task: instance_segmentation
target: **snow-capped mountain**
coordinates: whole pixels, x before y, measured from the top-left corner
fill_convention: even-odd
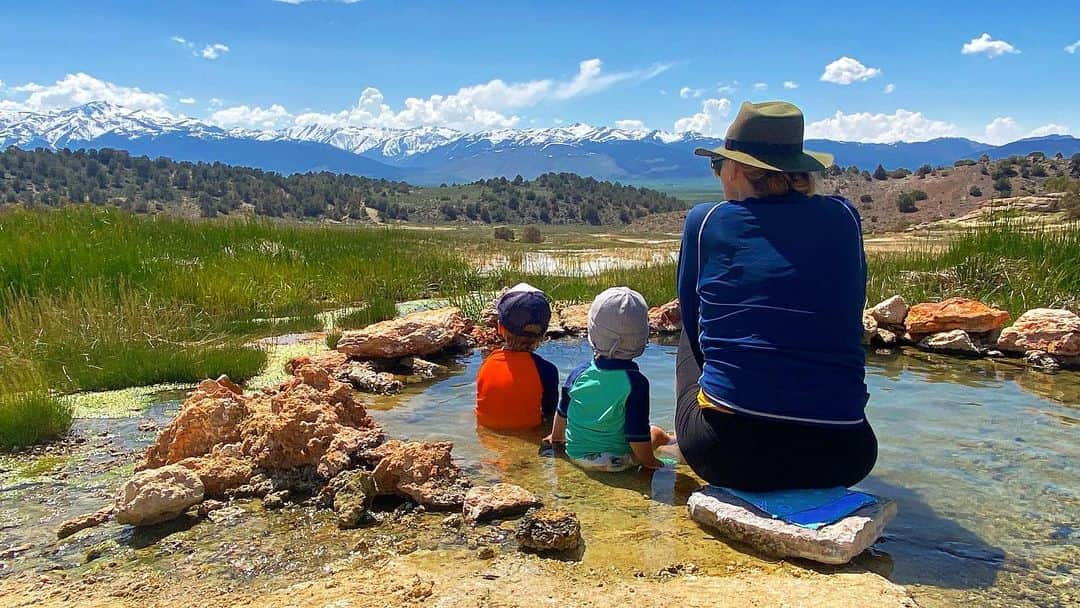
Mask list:
[[[198,119],[145,110],[135,110],[104,102],[93,102],[65,110],[45,112],[0,112],[0,147],[95,148],[112,147],[150,156],[166,156],[179,160],[219,162],[257,167],[284,173],[326,170],[408,181],[420,184],[472,180],[496,176],[533,178],[540,173],[566,171],[600,178],[636,182],[665,182],[709,179],[708,167],[691,153],[696,146],[715,147],[723,141],[698,134],[625,129],[575,124],[551,128],[501,129],[472,133],[437,127],[398,129],[362,126],[300,125],[279,132],[221,128]],[[1070,155],[1080,152],[1080,139],[1067,136],[1048,136],[993,146],[961,138],[944,138],[923,142],[887,144],[867,144],[821,140],[807,141],[808,148],[833,153],[839,164],[873,168],[879,163],[889,167],[945,164],[987,153],[994,157],[1038,151]]]

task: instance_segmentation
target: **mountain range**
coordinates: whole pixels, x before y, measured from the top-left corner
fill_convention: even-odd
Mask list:
[[[569,172],[601,179],[653,184],[695,181],[709,178],[704,161],[691,153],[695,147],[719,147],[723,140],[691,132],[678,133],[598,127],[583,124],[541,129],[503,129],[471,133],[436,127],[397,129],[373,127],[310,125],[275,131],[220,128],[199,120],[157,112],[125,108],[105,102],[93,102],[61,111],[0,113],[0,148],[115,148],[152,157],[164,156],[179,160],[213,162],[255,167],[287,174],[312,171],[328,171],[407,181],[419,185],[521,175],[528,179],[547,172]],[[927,141],[877,144],[807,139],[806,148],[832,153],[841,166],[855,165],[871,170],[879,164],[889,168],[947,164],[985,154],[995,158],[1040,151],[1050,155],[1080,153],[1080,138],[1055,134],[996,146],[962,138],[941,138]]]

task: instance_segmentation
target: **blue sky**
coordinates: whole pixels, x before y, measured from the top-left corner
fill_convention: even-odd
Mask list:
[[[576,122],[722,134],[742,100],[787,99],[804,108],[811,135],[862,141],[919,140],[941,135],[962,135],[985,141],[1007,141],[1035,133],[1080,131],[1080,44],[1080,1],[950,3],[911,1],[902,5],[861,2],[808,3],[702,2],[461,2],[362,0],[358,2],[253,0],[205,2],[75,1],[5,2],[0,27],[0,110],[51,110],[98,98],[152,110],[201,118],[221,125],[279,129],[297,125],[443,126],[471,130],[501,127],[547,127]]]

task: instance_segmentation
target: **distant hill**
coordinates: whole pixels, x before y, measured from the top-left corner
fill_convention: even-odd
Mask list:
[[[196,120],[125,108],[103,102],[93,102],[63,111],[36,113],[18,112],[0,113],[0,149],[12,145],[25,149],[40,147],[52,149],[113,148],[153,157],[165,156],[178,160],[229,163],[283,173],[325,171],[396,180],[425,185],[472,182],[481,179],[521,175],[528,180],[546,173],[568,173],[638,184],[683,184],[709,178],[707,163],[691,154],[695,147],[718,147],[723,140],[694,133],[673,133],[576,125],[542,129],[502,129],[469,134],[444,128],[391,129],[372,127],[310,125],[281,131],[226,130]],[[1069,136],[1046,136],[994,146],[962,138],[942,138],[919,143],[871,144],[809,139],[806,147],[834,154],[839,165],[890,168],[948,164],[958,159],[976,159],[985,153],[994,159],[1034,152],[1070,155],[1080,152],[1080,139]]]
[[[317,218],[358,222],[414,221],[429,223],[463,222],[529,224],[626,224],[645,215],[686,208],[684,202],[654,190],[621,185],[566,173],[540,175],[535,180],[496,178],[456,186],[416,187],[403,182],[324,172],[296,173],[289,175],[220,163],[179,162],[163,157],[132,156],[128,151],[108,149],[52,152],[44,149],[25,151],[12,147],[0,153],[0,204],[56,206],[72,203],[117,206],[137,212],[212,217],[223,214],[252,214],[272,217]]]

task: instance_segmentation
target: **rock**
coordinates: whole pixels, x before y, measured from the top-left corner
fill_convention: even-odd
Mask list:
[[[61,523],[56,532],[57,539],[63,539],[72,535],[82,530],[103,524],[112,519],[115,512],[115,506],[108,506],[94,512],[69,519]]]
[[[338,341],[337,350],[351,357],[379,359],[399,358],[414,355],[429,355],[443,350],[469,334],[473,324],[460,309],[452,307],[415,313],[396,319],[375,323],[363,329],[344,332]]]
[[[376,493],[375,483],[371,473],[363,470],[354,470],[344,472],[335,477],[339,484],[334,499],[333,506],[338,527],[344,529],[349,529],[359,527],[365,519]]]
[[[263,508],[267,510],[275,510],[283,508],[288,500],[290,499],[290,490],[279,490],[266,494],[263,498]]]
[[[1040,371],[1052,373],[1060,370],[1061,364],[1057,358],[1044,351],[1034,350],[1026,352],[1024,359],[1026,364],[1033,369]]]
[[[896,515],[897,507],[894,501],[883,499],[876,504],[866,506],[840,521],[816,530],[809,530],[760,513],[756,508],[717,488],[708,487],[691,495],[688,501],[688,507],[691,518],[704,525],[714,528],[723,536],[748,545],[765,554],[777,557],[797,557],[829,564],[841,564],[846,563],[865,550],[879,538],[888,522]]]
[[[113,539],[109,539],[96,544],[88,549],[84,557],[84,563],[89,563],[115,552],[120,549],[120,545]]]
[[[170,520],[182,514],[185,510],[201,501],[204,495],[204,487],[198,476],[188,469],[177,465],[168,465],[138,472],[120,488],[115,505],[116,519],[120,524],[149,525]]]
[[[1036,308],[1023,313],[1012,325],[1004,329],[998,338],[997,345],[1001,350],[1010,352],[1043,351],[1052,355],[1071,356],[1080,355],[1080,316],[1063,309]]]
[[[877,335],[878,327],[877,323],[870,311],[865,310],[862,317],[863,331],[862,343],[866,345],[870,344],[874,337]]]
[[[413,375],[431,379],[448,374],[450,370],[445,366],[434,363],[418,357],[408,357],[400,360],[400,365],[408,370]]]
[[[345,353],[334,350],[326,350],[307,355],[295,357],[289,360],[286,364],[286,371],[290,374],[295,375],[298,369],[309,365],[321,368],[326,371],[329,375],[336,376],[348,367],[348,358]]]
[[[565,510],[549,508],[541,508],[527,513],[518,524],[515,534],[519,547],[539,551],[564,551],[576,549],[582,542],[580,524],[575,514]]]
[[[461,508],[469,482],[462,478],[458,467],[451,462],[452,442],[423,443],[392,440],[365,455],[366,458],[379,460],[373,472],[376,489],[379,494],[394,494],[411,499],[417,503],[431,509],[446,510]]]
[[[474,327],[468,334],[469,343],[474,347],[479,348],[497,346],[503,344],[503,339],[495,329],[487,327]]]
[[[909,310],[909,306],[901,295],[894,295],[869,309],[871,314],[879,325],[903,325]]]
[[[472,523],[484,520],[506,517],[522,514],[532,508],[539,507],[543,504],[534,494],[519,486],[506,483],[498,483],[491,486],[471,488],[467,493],[464,500],[463,515],[466,521]]]
[[[369,362],[349,364],[345,377],[355,389],[364,392],[387,395],[400,392],[404,385],[391,374],[386,372],[377,372]]]
[[[239,442],[239,423],[249,415],[248,399],[236,392],[227,384],[212,380],[203,380],[185,401],[176,417],[161,432],[155,442],[148,447],[144,461],[136,470],[148,469],[178,462],[186,458],[206,455],[215,445]]]
[[[578,304],[564,307],[559,313],[559,322],[568,334],[583,334],[587,332],[588,320],[588,316],[591,304]]]
[[[187,458],[176,463],[176,465],[189,469],[198,476],[204,487],[205,496],[212,498],[224,498],[227,491],[238,487],[247,483],[254,474],[255,469],[251,462],[238,458],[226,456],[210,455],[212,456]]]
[[[453,529],[460,528],[463,522],[463,518],[461,514],[451,514],[442,520],[441,524],[443,528]]]
[[[900,338],[896,333],[888,329],[884,329],[879,327],[871,341],[874,345],[894,346],[899,342]]]
[[[494,548],[488,545],[484,545],[486,546],[479,548],[476,555],[478,559],[487,560],[492,559],[496,556],[496,552]]]
[[[933,334],[925,337],[918,343],[918,347],[925,350],[958,354],[964,354],[979,355],[980,351],[971,339],[967,332],[960,329]]]
[[[678,298],[663,305],[651,308],[648,313],[649,323],[651,331],[658,333],[676,333],[682,331],[682,326],[681,311]]]
[[[277,389],[254,397],[249,402],[250,414],[239,426],[242,453],[258,467],[270,470],[288,470],[307,465],[315,466],[319,475],[329,479],[351,465],[353,456],[381,443],[382,435],[361,404],[354,399],[351,387],[335,380],[323,369],[306,364],[297,370],[297,377],[280,385]]]
[[[207,518],[213,523],[217,525],[226,526],[236,525],[244,515],[244,510],[238,506],[227,506],[222,508],[213,510],[207,514]]]
[[[197,505],[195,515],[202,519],[206,519],[214,512],[226,508],[227,504],[219,500],[211,499],[207,499]]]
[[[550,338],[559,338],[565,336],[568,332],[566,328],[562,326],[558,319],[552,317],[545,335]]]
[[[915,336],[959,330],[971,333],[989,332],[1003,327],[1010,319],[1007,312],[992,308],[978,301],[962,298],[951,298],[941,302],[916,304],[910,308],[905,319],[905,325],[908,332]]]

